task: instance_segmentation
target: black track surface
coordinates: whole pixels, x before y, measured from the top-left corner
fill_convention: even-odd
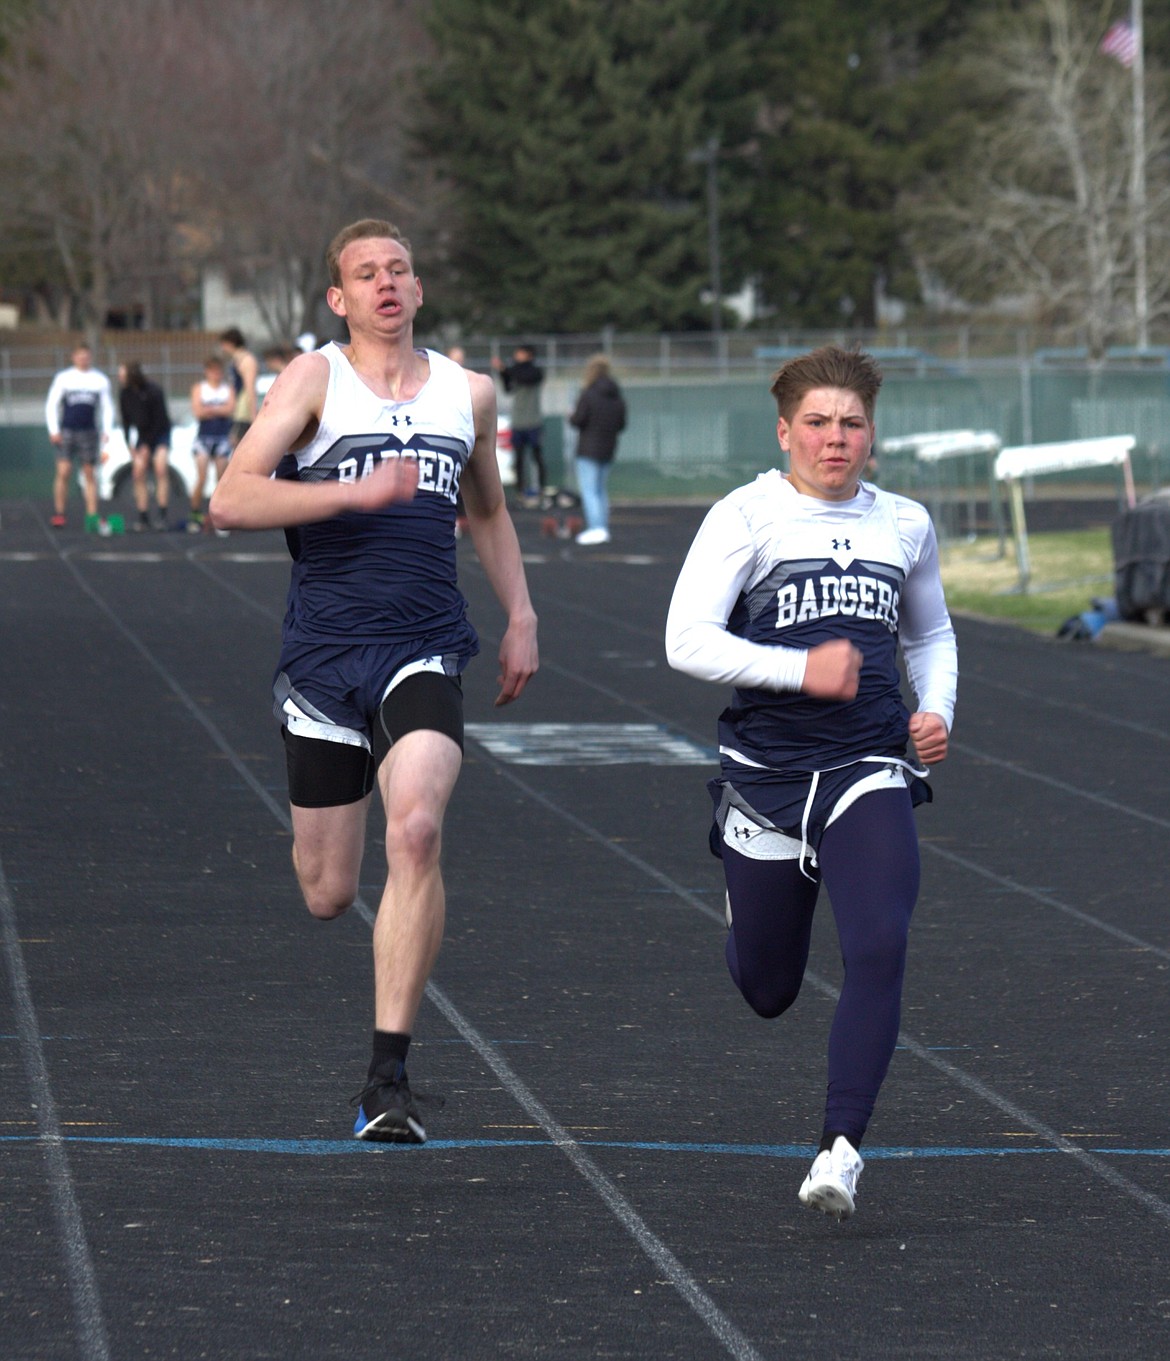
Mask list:
[[[1170,797],[1170,663],[960,620],[960,704],[951,758],[935,773],[936,803],[919,811],[924,867],[898,1052],[869,1134],[857,1216],[843,1226],[802,1209],[795,1197],[819,1130],[826,1040],[839,964],[826,904],[803,997],[785,1018],[764,1023],[742,1004],[723,969],[720,868],[707,852],[703,765],[510,763],[473,738],[444,835],[449,931],[410,1055],[414,1085],[446,1095],[425,1148],[368,1147],[351,1140],[348,1098],[362,1083],[371,1021],[370,907],[323,925],[301,908],[290,866],[282,753],[267,699],[288,571],[280,535],[95,537],[49,530],[41,507],[0,506],[0,1186],[0,1355],[12,1361],[124,1358],[951,1358],[1160,1358],[1170,1355]],[[619,511],[612,545],[590,550],[540,535],[540,516],[517,517],[541,624],[543,670],[519,705],[492,710],[499,613],[469,545],[461,545],[463,580],[485,648],[465,680],[469,722],[649,724],[708,748],[724,694],[668,671],[661,651],[665,605],[700,511]],[[385,866],[374,816],[363,878],[365,904],[376,903]]]

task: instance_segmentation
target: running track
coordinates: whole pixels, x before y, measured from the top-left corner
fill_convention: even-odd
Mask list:
[[[373,820],[361,904],[339,923],[314,923],[298,904],[290,867],[282,759],[267,700],[288,568],[280,536],[51,535],[42,508],[11,502],[0,511],[0,1354],[8,1361],[126,1358],[928,1358],[1160,1358],[1170,1355],[1170,798],[1170,662],[960,620],[960,701],[952,757],[935,773],[936,803],[919,811],[924,879],[912,940],[901,1044],[869,1135],[857,1217],[842,1226],[801,1209],[795,1197],[819,1129],[825,1042],[839,969],[827,906],[820,914],[809,981],[794,1011],[770,1024],[751,1016],[724,975],[719,867],[705,850],[712,729],[724,696],[666,668],[660,635],[672,581],[701,512],[694,509],[619,510],[611,546],[590,551],[539,536],[539,516],[518,517],[541,627],[543,670],[519,705],[492,710],[499,613],[468,546],[461,570],[485,649],[465,681],[472,738],[444,840],[450,929],[411,1050],[414,1084],[447,1097],[425,1148],[365,1147],[347,1137],[369,1037],[369,928],[383,869]]]

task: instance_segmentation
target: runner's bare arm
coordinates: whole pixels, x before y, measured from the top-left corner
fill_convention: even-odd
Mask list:
[[[215,526],[225,529],[257,529],[285,527],[327,519],[344,511],[374,511],[392,503],[411,499],[417,485],[417,465],[414,460],[387,459],[369,476],[352,483],[329,481],[305,483],[271,477],[286,452],[302,446],[314,431],[324,403],[328,383],[329,363],[319,352],[300,355],[278,376],[250,429],[241,440],[213,494],[209,508]]]
[[[482,565],[509,621],[500,648],[497,705],[507,704],[519,696],[538,667],[537,620],[530,599],[514,525],[507,509],[496,457],[497,408],[494,383],[485,375],[469,373],[477,439],[461,483],[471,536]]]

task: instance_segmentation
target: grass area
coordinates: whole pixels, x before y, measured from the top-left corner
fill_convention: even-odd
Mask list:
[[[1014,541],[1007,539],[1003,558],[998,556],[998,542],[993,538],[949,542],[942,550],[942,576],[949,607],[955,612],[966,612],[1011,622],[1041,633],[1054,634],[1066,619],[1091,607],[1092,598],[1114,596],[1112,547],[1108,528],[1077,531],[1030,534],[1028,540],[1031,575],[1028,594],[1019,593],[1019,573]]]

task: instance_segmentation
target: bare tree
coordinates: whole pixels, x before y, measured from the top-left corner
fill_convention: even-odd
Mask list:
[[[54,253],[65,295],[58,319],[95,329],[104,325],[112,305],[144,312],[151,323],[170,308],[170,299],[181,290],[176,225],[182,216],[186,185],[180,171],[187,128],[173,97],[180,66],[185,59],[188,16],[178,0],[107,0],[96,6],[83,0],[53,0],[28,10],[11,32],[0,79],[0,222],[5,230]]]
[[[1083,336],[1092,354],[1131,332],[1133,313],[1133,222],[1129,192],[1132,122],[1128,72],[1098,50],[1112,7],[1095,0],[1036,0],[1016,14],[997,13],[994,28],[985,32],[982,53],[963,68],[974,98],[989,111],[963,158],[927,192],[907,200],[915,245],[923,264],[971,302],[1022,299],[1037,320],[1064,326]],[[1152,98],[1147,113],[1148,222],[1159,223],[1170,204],[1164,108]],[[1150,239],[1151,278],[1165,280],[1169,262],[1165,232],[1153,232]],[[1151,302],[1163,312],[1168,301],[1164,292]]]
[[[209,260],[222,264],[254,291],[273,334],[289,336],[304,328],[324,288],[322,254],[335,229],[350,216],[391,216],[414,228],[427,220],[416,204],[407,122],[411,106],[411,70],[428,49],[420,17],[426,0],[104,0],[41,0],[15,28],[0,71],[0,227],[27,250],[52,253],[63,292],[57,319],[97,329],[115,307],[135,312],[147,325],[168,323],[194,295],[198,268]]]
[[[409,230],[428,220],[417,195],[418,177],[410,152],[408,122],[412,105],[412,71],[428,50],[417,0],[237,0],[229,8],[231,19],[209,40],[221,118],[204,140],[200,172],[206,186],[200,221],[211,243],[210,254],[250,287],[273,333],[287,336],[314,325],[314,315],[325,286],[323,251],[340,224],[355,216],[388,216]]]

